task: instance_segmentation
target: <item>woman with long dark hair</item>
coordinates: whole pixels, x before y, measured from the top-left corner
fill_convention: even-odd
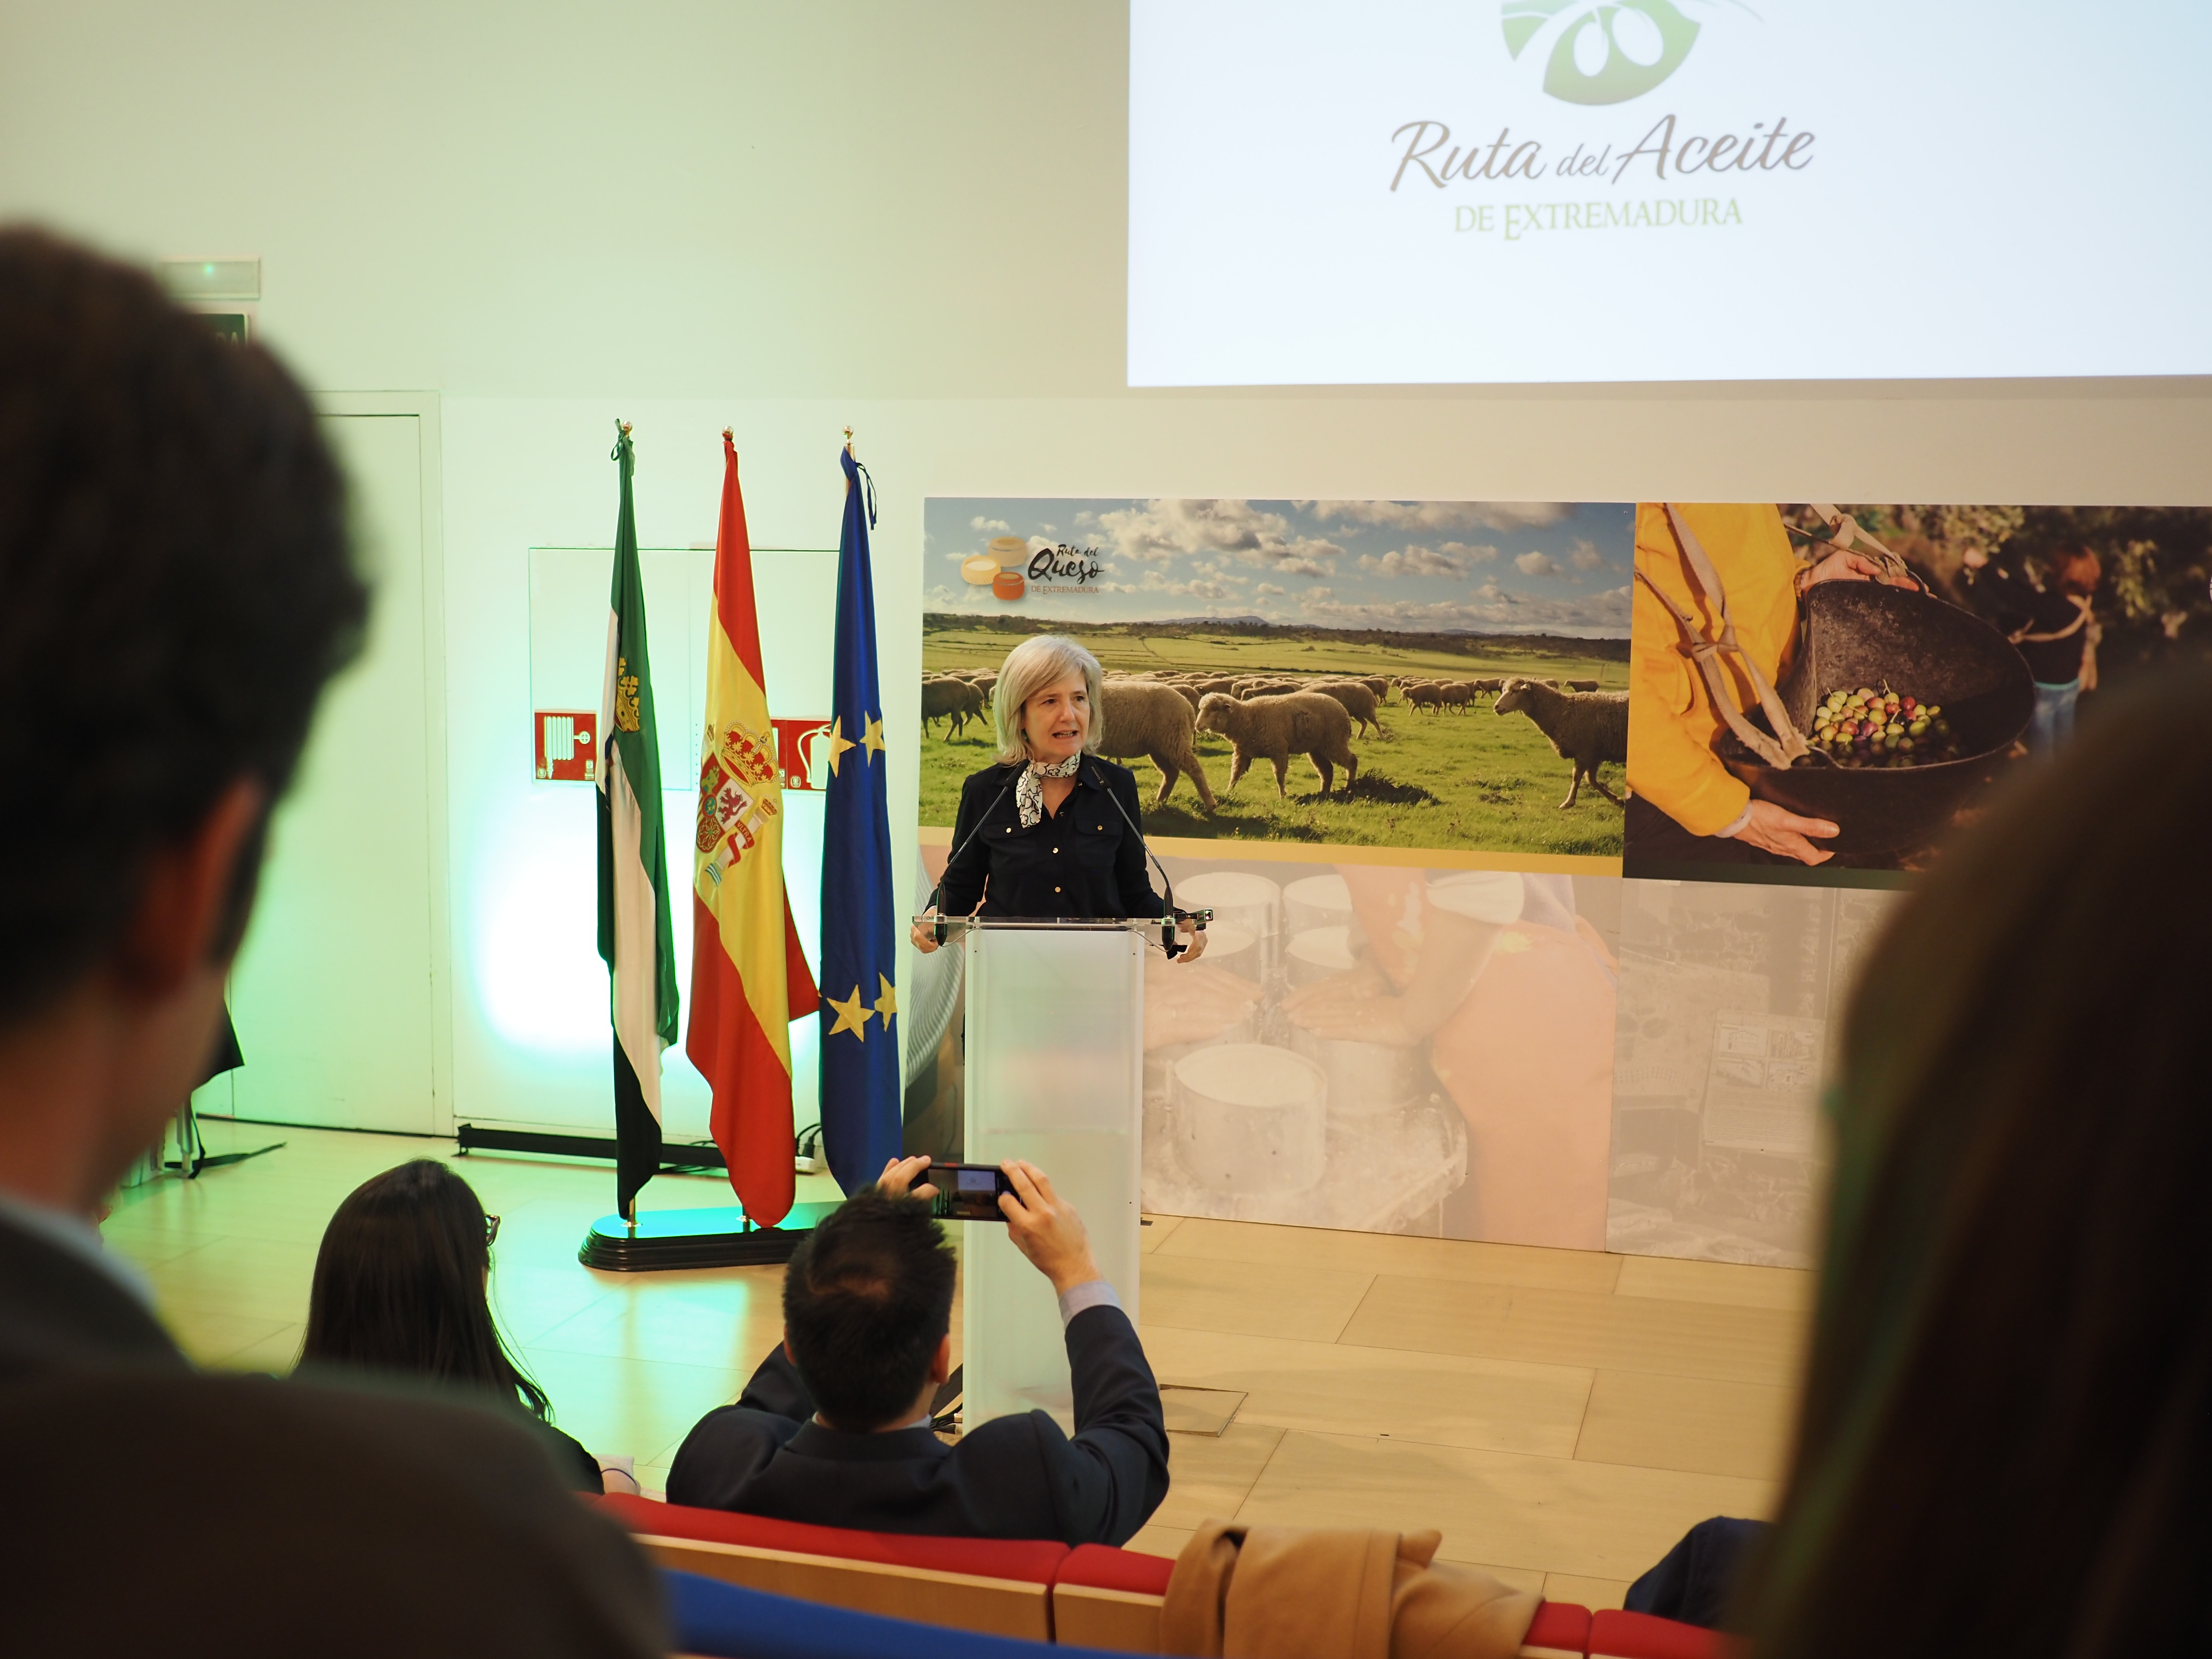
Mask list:
[[[599,1463],[578,1442],[553,1426],[546,1393],[507,1353],[488,1304],[489,1249],[498,1227],[467,1182],[441,1163],[419,1158],[374,1177],[349,1194],[328,1224],[317,1259],[301,1364],[403,1373],[474,1389],[528,1414],[552,1437],[571,1481],[580,1490],[604,1491]]]
[[[2212,1130],[2206,1035],[2212,1004],[2212,675],[2201,670],[2152,685],[2087,726],[2063,757],[1999,802],[1903,908],[1865,966],[1851,1005],[1832,1103],[1837,1144],[1826,1246],[1797,1442],[1775,1530],[1753,1562],[1736,1617],[1760,1659],[2004,1654],[2010,1659],[2204,1652],[2212,1640],[2212,1606],[2198,1577],[2212,1551],[2212,1307],[2203,1263]]]

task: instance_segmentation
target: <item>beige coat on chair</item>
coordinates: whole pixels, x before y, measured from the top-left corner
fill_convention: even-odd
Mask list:
[[[1188,1659],[1510,1659],[1519,1650],[1540,1601],[1474,1569],[1433,1560],[1441,1534],[1243,1526],[1210,1521],[1199,1528],[1177,1559],[1160,1619],[1160,1652]]]

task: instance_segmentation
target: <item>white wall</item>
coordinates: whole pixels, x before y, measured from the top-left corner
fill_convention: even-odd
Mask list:
[[[588,802],[530,787],[526,549],[611,534],[613,418],[636,423],[641,540],[677,547],[713,536],[721,426],[735,427],[755,542],[768,547],[834,543],[842,495],[835,449],[849,423],[882,495],[875,566],[896,831],[913,823],[915,724],[921,500],[932,494],[2212,502],[2212,383],[2179,381],[1133,392],[1123,386],[1126,11],[1110,3],[758,4],[285,6],[0,3],[0,217],[35,216],[131,254],[260,253],[265,262],[263,334],[322,389],[418,388],[442,392],[457,1112],[527,1118],[549,1097],[582,1098],[605,1068],[502,1038],[483,1005],[501,879]],[[1255,258],[1296,258],[1296,226]]]

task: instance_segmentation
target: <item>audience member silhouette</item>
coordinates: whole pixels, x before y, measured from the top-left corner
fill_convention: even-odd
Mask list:
[[[506,1413],[258,1377],[198,1374],[155,1316],[142,1279],[105,1251],[88,1218],[161,1131],[215,1052],[224,979],[249,920],[269,812],[290,781],[324,683],[358,649],[368,596],[349,555],[343,485],[307,397],[264,349],[227,343],[167,300],[147,276],[33,231],[0,231],[0,705],[10,710],[8,797],[0,815],[0,1464],[38,1511],[0,1553],[10,1652],[643,1656],[665,1651],[659,1585],[635,1546],[566,1491],[546,1447]],[[185,1592],[163,1591],[161,1563],[183,1567]]]

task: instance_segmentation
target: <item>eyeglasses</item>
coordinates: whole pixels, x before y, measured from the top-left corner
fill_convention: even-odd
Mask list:
[[[485,1218],[485,1242],[487,1248],[490,1247],[496,1239],[501,1226],[501,1218],[498,1215],[488,1214]]]

